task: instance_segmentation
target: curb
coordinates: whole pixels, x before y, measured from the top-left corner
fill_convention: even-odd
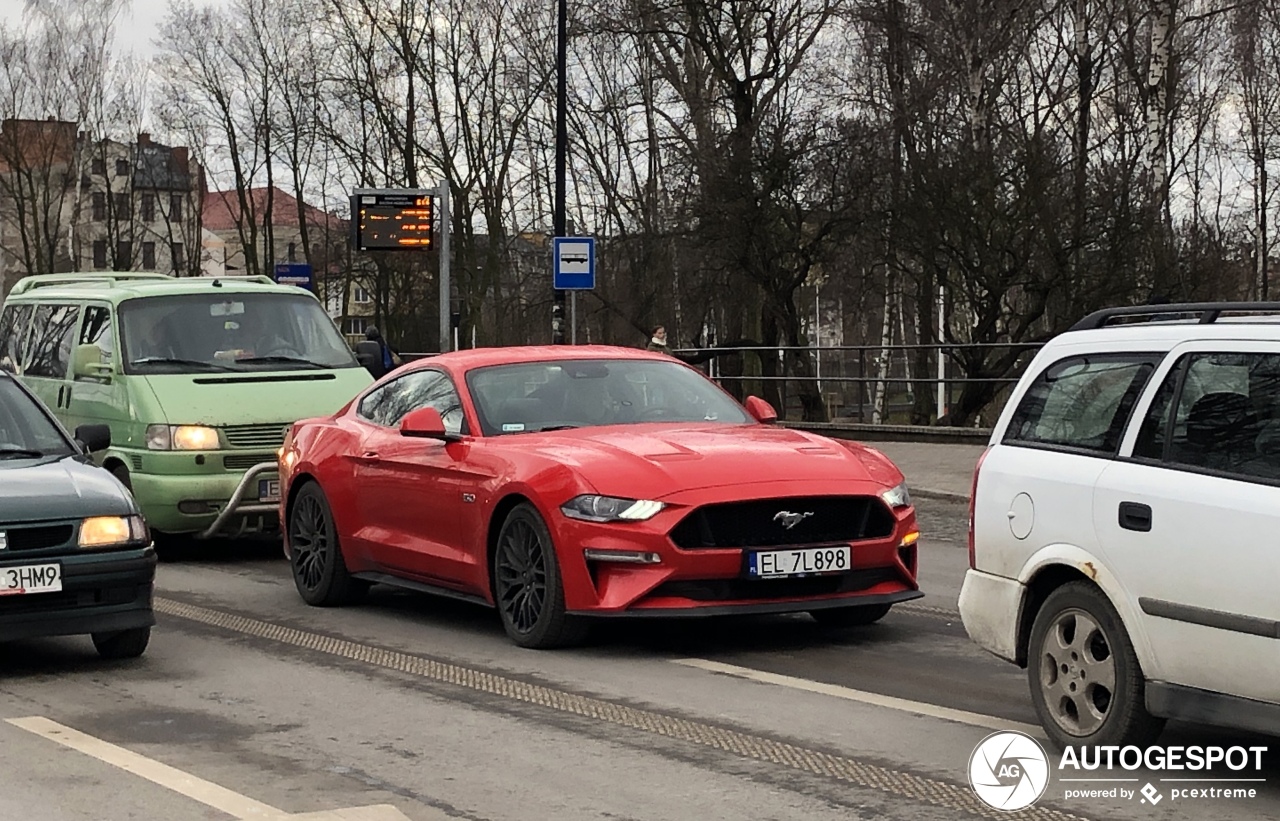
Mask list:
[[[911,496],[916,497],[946,501],[967,503],[970,500],[968,494],[934,489],[912,487],[908,482],[908,489]]]

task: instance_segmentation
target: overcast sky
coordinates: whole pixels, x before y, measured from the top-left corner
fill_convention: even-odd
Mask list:
[[[116,34],[118,47],[123,51],[133,51],[141,56],[150,57],[155,53],[154,41],[157,36],[159,26],[171,5],[171,0],[132,0],[131,6],[118,21]],[[25,4],[24,0],[0,0],[0,19],[11,26],[20,22]],[[196,5],[223,4],[227,0],[195,0]]]

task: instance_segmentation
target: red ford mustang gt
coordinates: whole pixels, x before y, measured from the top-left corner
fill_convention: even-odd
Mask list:
[[[297,589],[307,603],[325,606],[351,601],[376,581],[495,605],[508,635],[521,646],[545,648],[579,641],[588,616],[677,616],[808,611],[820,622],[843,626],[874,623],[895,603],[918,598],[915,514],[900,471],[882,454],[861,445],[774,426],[775,411],[755,396],[744,407],[695,369],[663,354],[611,347],[559,346],[458,351],[411,363],[387,375],[333,415],[293,424],[279,455],[285,544]]]

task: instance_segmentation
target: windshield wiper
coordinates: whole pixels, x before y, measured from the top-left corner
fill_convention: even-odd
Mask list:
[[[307,359],[294,357],[273,355],[274,356],[258,356],[235,359],[237,364],[251,363],[275,363],[298,364],[310,367],[323,369],[329,367],[323,363],[313,361]]]
[[[43,451],[31,449],[15,448],[9,448],[0,448],[0,458],[29,458],[33,459],[42,457],[45,455]]]
[[[173,365],[204,368],[208,370],[231,371],[236,369],[225,365],[198,360],[168,357],[145,357],[130,361],[130,366],[151,365],[155,364],[162,365]]]
[[[580,428],[584,426],[584,425],[576,423],[562,423],[538,428],[536,432],[544,432]]]

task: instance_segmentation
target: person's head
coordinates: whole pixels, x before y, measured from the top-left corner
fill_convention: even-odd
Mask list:
[[[379,329],[375,326],[370,325],[366,330],[365,335],[365,339],[372,341],[381,341],[381,335]]]
[[[667,334],[664,326],[658,325],[653,329],[652,336],[654,339],[665,342]]]

